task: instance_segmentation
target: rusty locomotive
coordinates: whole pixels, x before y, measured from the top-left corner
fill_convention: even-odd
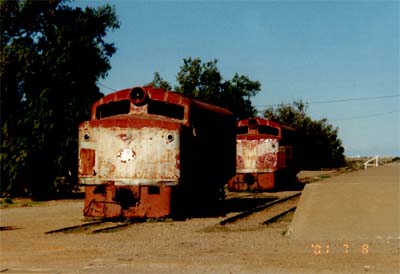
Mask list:
[[[80,185],[85,186],[85,198],[84,215],[90,217],[115,218],[133,218],[144,217],[157,218],[180,214],[185,214],[194,210],[211,208],[223,198],[224,193],[223,189],[228,180],[235,175],[236,139],[235,126],[235,117],[228,110],[185,97],[181,94],[148,86],[126,89],[107,95],[92,105],[90,120],[79,125],[79,161],[78,176]]]
[[[227,188],[231,191],[268,191],[286,187],[290,184],[295,185],[297,172],[295,158],[293,154],[293,145],[295,142],[295,130],[291,128],[263,118],[256,117],[252,118],[237,121],[237,141],[236,176],[229,180]]]

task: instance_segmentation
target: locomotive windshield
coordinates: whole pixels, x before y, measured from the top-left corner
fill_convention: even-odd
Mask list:
[[[147,113],[154,115],[160,115],[171,118],[180,120],[184,119],[184,106],[174,104],[161,101],[149,100],[147,106]],[[122,100],[120,101],[112,102],[98,106],[96,109],[96,118],[101,119],[116,115],[129,114],[131,106],[131,100]]]
[[[150,100],[148,104],[148,108],[147,110],[148,114],[160,115],[175,119],[179,119],[180,120],[184,119],[184,106],[174,104],[161,101]]]
[[[269,126],[265,126],[261,125],[258,128],[258,132],[261,134],[266,134],[275,136],[279,136],[279,129],[274,127]]]
[[[259,134],[266,134],[274,136],[279,136],[279,129],[274,127],[262,125],[259,125],[255,128],[257,128]],[[237,134],[248,134],[248,126],[241,126],[237,128]]]
[[[248,132],[248,127],[246,126],[241,126],[237,128],[237,134],[247,134]]]
[[[116,115],[124,114],[128,114],[130,110],[130,101],[128,100],[120,100],[122,101],[110,102],[111,103],[101,105],[96,108],[96,119],[100,119]]]

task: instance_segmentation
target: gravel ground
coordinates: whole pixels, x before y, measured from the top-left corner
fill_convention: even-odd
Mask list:
[[[298,273],[400,273],[400,244],[398,240],[368,242],[368,250],[363,250],[363,242],[318,242],[296,241],[284,234],[288,227],[290,219],[288,216],[279,222],[268,226],[253,227],[237,231],[226,231],[213,228],[225,217],[196,218],[180,221],[148,222],[133,224],[124,229],[108,233],[88,234],[84,232],[70,233],[45,234],[46,231],[82,223],[83,200],[60,200],[40,203],[31,207],[5,208],[0,209],[0,226],[4,229],[0,230],[0,273],[58,273],[62,274],[77,273],[172,273],[176,274],[187,273],[275,273],[279,274]],[[262,194],[266,197],[283,195],[282,193]],[[247,194],[237,194],[243,197]]]

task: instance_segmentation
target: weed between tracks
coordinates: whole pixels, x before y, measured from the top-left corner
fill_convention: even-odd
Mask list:
[[[41,202],[33,201],[30,199],[24,198],[20,198],[12,199],[8,197],[4,198],[1,198],[0,201],[0,208],[5,208],[24,207],[28,207],[37,206],[42,204]]]

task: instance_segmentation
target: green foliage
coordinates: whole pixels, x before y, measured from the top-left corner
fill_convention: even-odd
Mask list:
[[[154,79],[153,80],[149,85],[169,91],[173,88],[171,86],[167,81],[163,80],[163,79],[157,71],[154,75]]]
[[[295,149],[298,164],[301,169],[315,169],[337,167],[344,166],[345,164],[344,150],[341,141],[338,137],[338,129],[329,124],[326,118],[316,121],[313,120],[306,114],[307,106],[303,101],[296,101],[289,105],[280,105],[275,109],[269,108],[264,111],[264,117],[291,127],[297,130]]]
[[[1,200],[0,199],[0,204],[13,204],[13,202],[11,198],[7,197],[8,198],[5,198]]]
[[[175,90],[188,96],[194,98],[229,109],[239,118],[244,118],[256,115],[256,110],[251,103],[250,98],[253,97],[260,91],[261,85],[258,81],[252,81],[246,76],[235,74],[232,80],[223,80],[222,76],[217,67],[217,60],[210,61],[203,63],[199,58],[193,59],[189,58],[183,60],[183,64],[180,69],[177,75],[177,81],[179,85],[175,87]],[[158,73],[156,73],[152,85],[156,87],[162,87],[162,85],[170,87],[168,83],[162,79]]]
[[[115,52],[115,46],[102,40],[108,30],[117,29],[119,25],[113,8],[107,5],[96,8],[72,8],[64,4],[64,0],[40,1],[0,1],[1,53],[0,81],[1,85],[1,187],[0,192],[15,195],[29,194],[37,198],[45,198],[52,192],[57,191],[54,185],[57,177],[76,178],[77,168],[77,129],[80,122],[88,118],[91,104],[102,96],[96,85],[98,78],[105,77],[110,67],[109,59]]]
[[[13,200],[9,197],[5,197],[7,198],[0,198],[0,209],[3,208],[7,208],[26,207],[31,207],[35,206],[40,205],[40,202],[33,201],[30,199],[22,198],[24,199],[17,199]]]

